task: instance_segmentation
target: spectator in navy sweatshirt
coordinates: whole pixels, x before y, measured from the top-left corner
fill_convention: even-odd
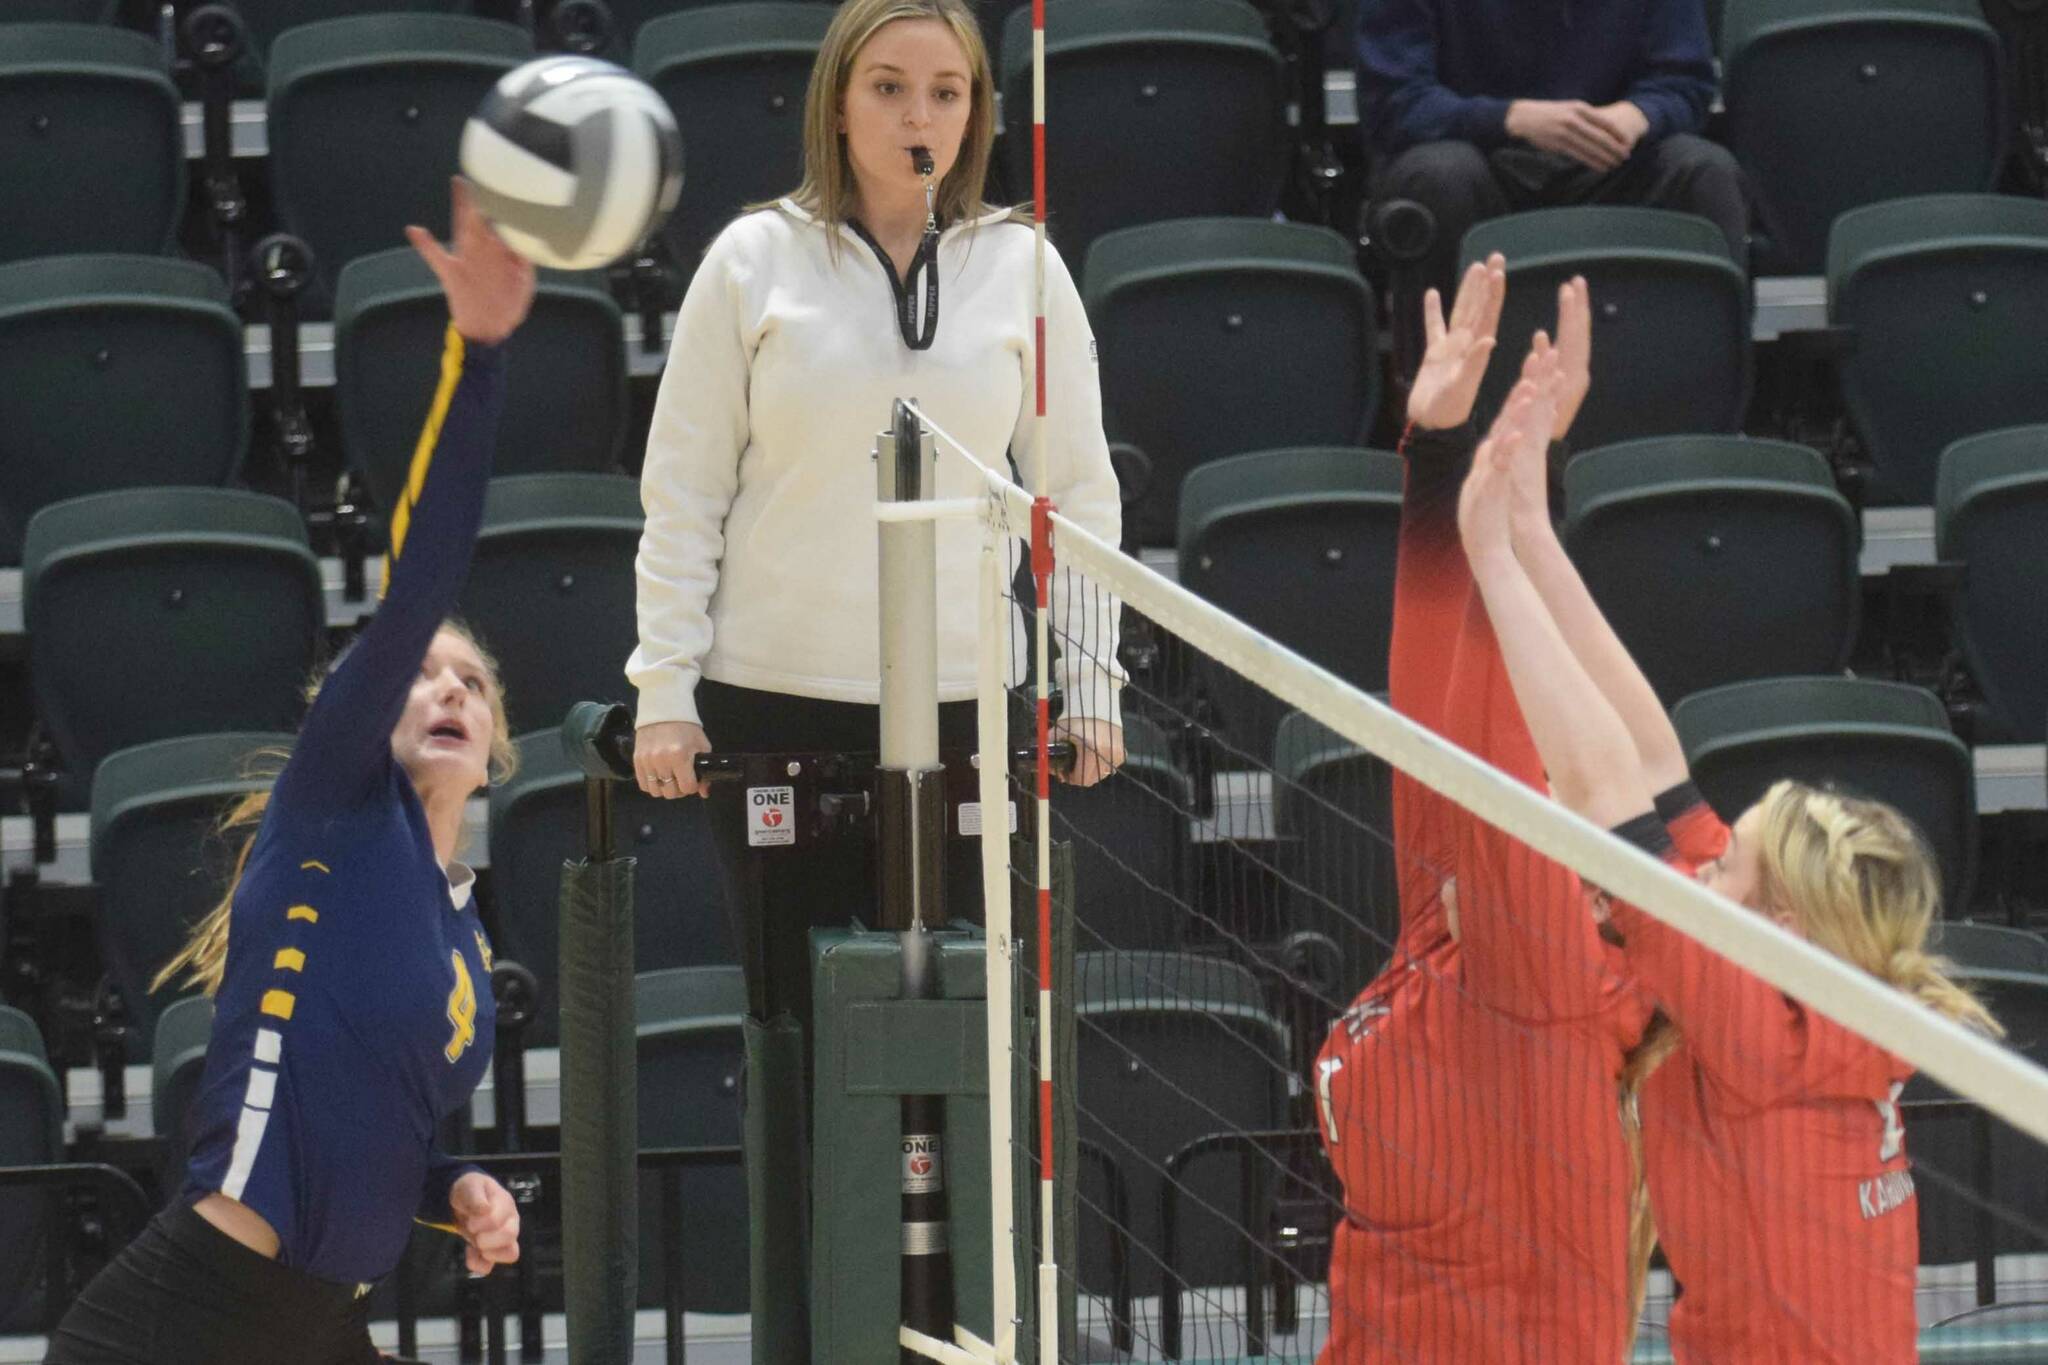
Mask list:
[[[1592,203],[1655,207],[1697,214],[1715,222],[1746,269],[1748,212],[1736,163],[1725,149],[1700,137],[1715,82],[1703,0],[1361,0],[1356,50],[1360,118],[1372,162],[1374,198],[1417,200],[1433,212],[1439,227],[1410,299],[1393,299],[1395,318],[1420,317],[1420,291],[1431,284],[1450,296],[1463,235],[1477,221],[1530,209]]]

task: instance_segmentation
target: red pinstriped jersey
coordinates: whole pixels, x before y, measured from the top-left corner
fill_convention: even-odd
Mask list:
[[[1669,1320],[1672,1349],[1680,1365],[1888,1365],[1916,1360],[1917,1203],[1897,1100],[1911,1069],[1874,1044],[1825,1018],[1633,907],[1615,904],[1612,916],[1629,967],[1678,1026],[1685,1042],[1644,1085],[1640,1106],[1651,1205],[1666,1256],[1683,1289]],[[1688,870],[1725,847],[1728,831],[1708,814],[1695,814],[1698,838],[1681,842],[1680,864]]]

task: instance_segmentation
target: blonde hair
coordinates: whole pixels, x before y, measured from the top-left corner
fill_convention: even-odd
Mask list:
[[[997,210],[983,199],[995,132],[995,100],[991,62],[976,18],[965,0],[843,0],[826,32],[809,78],[804,113],[804,177],[788,198],[829,227],[835,227],[850,218],[858,190],[840,126],[844,101],[857,55],[882,27],[899,20],[937,20],[947,25],[966,55],[970,75],[969,114],[958,157],[936,191],[935,213],[942,226]],[[774,206],[770,202],[746,206],[748,211]]]
[[[1935,857],[1914,825],[1890,805],[1790,780],[1780,780],[1762,797],[1758,898],[1762,909],[1789,912],[1807,940],[1891,985],[1948,1018],[1994,1038],[2005,1031],[1977,998],[1951,978],[1952,964],[1925,949],[1941,907],[1940,875]],[[1632,1295],[1639,1316],[1656,1234],[1643,1181],[1640,1123],[1632,1121],[1628,1129],[1637,1185],[1631,1208],[1630,1267]],[[1631,1112],[1645,1081],[1680,1044],[1678,1029],[1659,1014],[1625,1063],[1622,1084]]]
[[[275,781],[290,755],[283,749],[259,749],[249,756],[244,776],[266,779],[266,786],[239,799],[222,816],[215,829],[223,839],[245,829],[223,897],[193,926],[184,945],[151,980],[151,991],[159,990],[183,973],[187,984],[195,985],[209,998],[217,993],[224,979],[232,908],[261,821],[269,806]],[[436,631],[454,634],[474,648],[493,682],[487,693],[493,728],[489,765],[490,780],[501,784],[517,770],[517,751],[512,742],[497,661],[464,623],[449,617]],[[304,697],[310,706],[346,650],[308,682]]]

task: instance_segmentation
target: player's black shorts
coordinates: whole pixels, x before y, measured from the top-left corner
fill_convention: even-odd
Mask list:
[[[368,1331],[369,1298],[358,1287],[320,1280],[250,1251],[182,1204],[160,1213],[82,1293],[53,1334],[44,1365],[379,1365],[386,1360],[372,1345]]]

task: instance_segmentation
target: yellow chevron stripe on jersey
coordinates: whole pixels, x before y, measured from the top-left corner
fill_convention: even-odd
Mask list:
[[[402,557],[404,543],[410,524],[412,510],[420,497],[441,431],[463,368],[465,341],[451,322],[446,332],[440,378],[434,398],[413,455],[406,485],[391,516],[389,531],[389,550],[386,560],[385,589],[389,586],[391,564]]]
[[[309,905],[299,904],[289,908],[287,912],[287,921],[303,921],[316,924],[319,918],[317,910]]]
[[[302,950],[295,948],[284,948],[277,951],[274,960],[274,970],[286,970],[294,972],[303,972],[306,957]]]
[[[300,864],[300,870],[316,870],[324,874],[331,874],[331,869],[325,864],[318,860],[308,860]]]
[[[292,1018],[295,1006],[295,997],[292,993],[279,989],[273,989],[266,992],[262,999],[260,1008],[262,1013],[288,1021]]]

